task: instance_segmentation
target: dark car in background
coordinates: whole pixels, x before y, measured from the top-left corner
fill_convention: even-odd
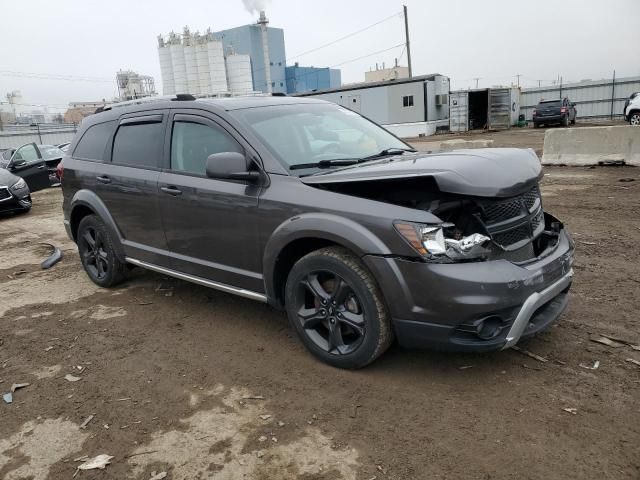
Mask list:
[[[45,188],[59,184],[58,178],[56,175],[56,169],[64,155],[64,151],[53,145],[45,145],[33,143],[29,143],[14,149],[6,149],[0,156],[0,167],[5,168],[26,180],[32,192]]]
[[[4,169],[0,169],[0,214],[18,212],[25,212],[30,210],[32,203],[29,188],[24,179],[15,175]]]
[[[541,100],[533,111],[532,116],[533,123],[535,128],[545,125],[559,124],[565,126],[573,125],[576,121],[577,111],[575,107],[576,104],[571,102],[566,97],[561,100]]]
[[[573,243],[563,224],[543,209],[538,183],[542,175],[540,161],[532,149],[483,149],[431,154],[418,152],[384,129],[355,112],[328,102],[306,98],[258,97],[196,100],[179,97],[109,108],[84,119],[64,163],[62,181],[64,222],[68,235],[77,243],[83,268],[92,281],[105,288],[123,281],[131,265],[270,304],[286,311],[293,328],[312,355],[340,368],[362,368],[383,353],[395,338],[403,346],[478,352],[503,349],[550,327],[566,307],[573,274]]]

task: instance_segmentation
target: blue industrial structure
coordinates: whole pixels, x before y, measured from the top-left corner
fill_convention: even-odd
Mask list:
[[[261,28],[259,24],[251,24],[216,32],[216,37],[222,40],[225,57],[232,51],[239,54],[248,54],[251,58],[251,62],[254,91],[267,91],[265,76],[264,52],[262,43]],[[271,84],[273,93],[286,93],[285,58],[284,30],[279,28],[267,27]]]
[[[310,91],[323,90],[341,87],[341,71],[338,69],[310,67],[300,67],[296,61],[294,66],[286,67],[286,89],[289,94],[309,92]]]

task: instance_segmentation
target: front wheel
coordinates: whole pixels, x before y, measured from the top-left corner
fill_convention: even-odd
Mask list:
[[[630,115],[629,120],[630,125],[636,126],[640,126],[640,112],[634,112],[634,113]]]
[[[318,250],[303,257],[294,265],[287,279],[285,301],[289,321],[308,350],[319,359],[335,367],[353,369],[364,367],[373,361],[389,347],[393,338],[389,315],[380,290],[372,275],[357,257],[344,248],[331,247]]]
[[[88,215],[82,219],[78,227],[77,240],[78,249],[82,264],[89,278],[96,284],[102,287],[110,287],[122,282],[126,275],[127,265],[117,257],[112,238],[102,220],[95,215]]]

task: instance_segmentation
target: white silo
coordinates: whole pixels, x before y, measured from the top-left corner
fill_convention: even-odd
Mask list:
[[[163,95],[170,95],[175,94],[175,89],[170,49],[165,43],[161,35],[158,35],[158,51],[160,66],[163,87],[162,89]]]
[[[187,93],[194,95],[199,95],[200,93],[199,76],[197,66],[194,38],[187,27],[185,26],[182,41],[183,39],[183,45],[185,64],[187,79]]]
[[[205,95],[209,95],[212,93],[210,83],[210,72],[208,58],[208,52],[206,40],[208,36],[204,36],[196,36],[195,41],[195,52],[196,64],[198,72],[198,77],[200,90],[200,94]]]
[[[225,65],[224,52],[222,42],[211,37],[210,37],[207,43],[208,60],[209,68],[211,94],[222,93],[229,91],[230,87],[227,82],[227,69]]]
[[[184,49],[179,36],[172,32],[171,31],[169,39],[169,45],[173,70],[174,85],[175,93],[188,93],[187,77],[185,64]]]
[[[226,57],[226,66],[229,90],[230,90],[232,94],[241,94],[248,93],[253,91],[253,86],[250,55],[238,54],[233,53]]]

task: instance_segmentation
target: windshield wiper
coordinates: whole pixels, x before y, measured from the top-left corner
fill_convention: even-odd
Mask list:
[[[357,164],[361,160],[357,159],[353,159],[346,158],[342,159],[328,159],[317,162],[312,163],[296,164],[290,166],[289,169],[292,170],[312,168],[328,168],[334,166],[345,166]]]
[[[358,160],[359,163],[380,158],[386,156],[401,154],[407,152],[414,153],[418,151],[411,148],[404,148],[392,147],[383,150],[375,154],[369,156],[363,157]]]

